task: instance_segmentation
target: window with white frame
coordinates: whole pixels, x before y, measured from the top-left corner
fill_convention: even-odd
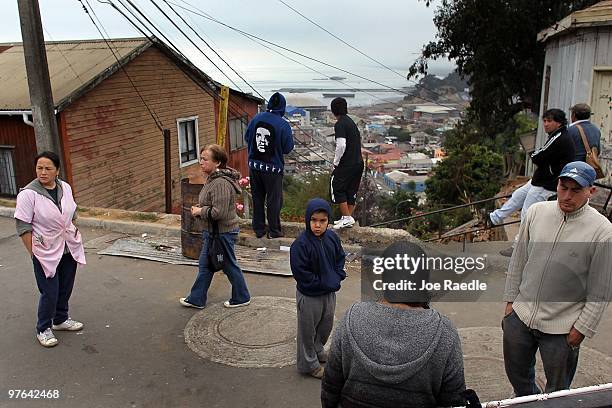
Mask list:
[[[248,121],[247,115],[239,118],[233,118],[229,120],[230,151],[232,151],[240,149],[246,146],[244,139],[244,135],[247,127]]]
[[[198,162],[199,139],[198,136],[198,116],[194,117],[182,118],[177,120],[179,153],[181,166],[186,166]]]

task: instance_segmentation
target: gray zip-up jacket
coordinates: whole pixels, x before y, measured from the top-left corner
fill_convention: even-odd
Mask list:
[[[612,223],[587,204],[572,213],[565,213],[559,207],[557,201],[538,202],[530,207],[520,228],[518,241],[510,262],[505,286],[504,301],[513,302],[513,308],[517,315],[528,327],[549,334],[566,334],[574,327],[585,336],[592,337],[595,333],[612,294]]]

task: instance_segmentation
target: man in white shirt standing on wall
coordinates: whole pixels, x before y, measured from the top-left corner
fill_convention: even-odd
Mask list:
[[[356,220],[352,217],[364,167],[361,151],[361,140],[360,133],[355,123],[348,115],[347,102],[344,98],[338,97],[331,101],[331,109],[337,121],[334,127],[336,145],[334,161],[334,169],[331,176],[330,187],[331,201],[339,206],[342,217],[334,223],[333,229],[339,229],[353,226]]]

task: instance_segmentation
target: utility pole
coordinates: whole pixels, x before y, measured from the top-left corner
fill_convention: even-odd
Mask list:
[[[39,6],[38,0],[18,0],[18,5],[26,69],[37,148],[39,153],[46,150],[53,151],[61,157],[59,138],[51,87]]]

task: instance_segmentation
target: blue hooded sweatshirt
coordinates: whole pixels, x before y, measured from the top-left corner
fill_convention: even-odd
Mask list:
[[[276,91],[271,97],[268,103],[266,112],[262,112],[256,115],[250,122],[248,126],[244,137],[247,145],[249,167],[254,170],[270,173],[282,174],[284,167],[284,154],[290,153],[294,147],[293,136],[291,128],[289,124],[283,117],[285,113],[286,103],[284,96]]]
[[[331,208],[328,202],[320,198],[310,199],[307,205],[305,221],[307,229],[297,237],[290,249],[290,263],[293,276],[297,283],[297,289],[303,294],[309,296],[319,296],[340,290],[340,282],[347,276],[344,270],[345,260],[345,254],[339,238],[334,232],[328,229],[319,237],[315,236],[310,227],[310,220],[313,213],[321,210],[326,211],[331,221]]]

